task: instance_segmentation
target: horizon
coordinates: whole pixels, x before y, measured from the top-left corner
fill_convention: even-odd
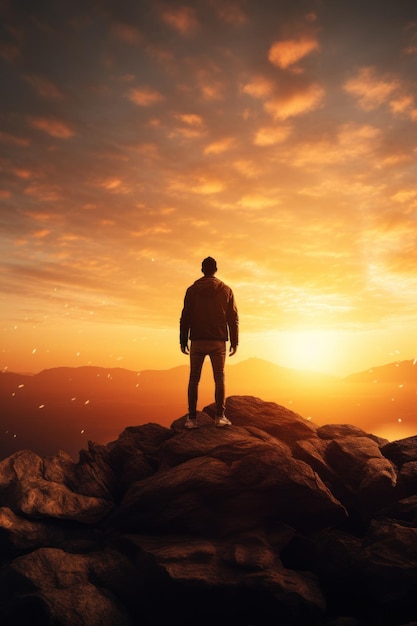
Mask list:
[[[226,366],[231,366],[244,364],[253,361],[261,361],[266,364],[274,366],[281,369],[300,374],[315,374],[320,376],[333,378],[336,380],[342,380],[353,375],[369,372],[379,368],[394,366],[398,367],[402,363],[407,363],[413,360],[413,365],[417,363],[417,359],[412,359],[396,360],[371,366],[367,368],[350,372],[346,375],[338,376],[329,372],[310,369],[306,369],[294,367],[290,367],[271,360],[255,356],[251,356],[244,359],[230,360],[226,361]],[[178,363],[168,367],[156,368],[146,367],[138,369],[126,367],[119,364],[118,365],[104,366],[96,363],[92,363],[71,365],[53,365],[37,371],[21,371],[5,369],[0,370],[0,373],[7,373],[25,376],[35,376],[45,371],[59,369],[80,369],[87,368],[108,370],[109,369],[118,369],[128,371],[134,373],[140,373],[148,371],[157,372],[165,372],[182,367],[188,369],[190,364],[186,363]],[[211,372],[211,367],[208,356],[205,360],[203,368],[206,373]]]
[[[0,174],[0,242],[4,261],[0,270],[0,371],[39,371],[60,366],[75,367],[92,364],[136,370],[170,368],[189,361],[179,351],[178,326],[186,287],[199,278],[202,258],[213,255],[219,265],[218,277],[233,288],[240,316],[240,346],[232,364],[255,356],[291,369],[315,371],[340,377],[398,360],[413,360],[417,355],[415,325],[417,192],[415,188],[417,103],[414,78],[417,55],[417,24],[414,0],[382,4],[376,0],[349,1],[295,0],[291,3],[214,0],[133,3],[129,0],[51,5],[42,0],[22,7],[10,1],[0,3],[0,78],[3,88],[0,140],[3,156]]]

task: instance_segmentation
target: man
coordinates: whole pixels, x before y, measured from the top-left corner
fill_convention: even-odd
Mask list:
[[[238,344],[238,313],[232,290],[215,276],[217,269],[216,261],[211,257],[206,257],[202,263],[203,277],[196,281],[186,291],[183,310],[180,321],[180,344],[182,353],[190,355],[190,373],[188,389],[188,408],[189,412],[185,424],[186,428],[197,428],[197,408],[198,386],[205,357],[209,355],[212,364],[215,386],[216,417],[215,421],[216,425],[221,427],[231,425],[231,421],[225,416],[225,397],[224,370],[226,354],[226,341],[230,338],[230,356],[235,355]],[[191,345],[190,350],[187,343],[191,338]]]

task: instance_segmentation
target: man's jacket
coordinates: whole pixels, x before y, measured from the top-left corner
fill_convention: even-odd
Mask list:
[[[195,340],[228,340],[230,335],[231,346],[236,347],[238,343],[238,313],[231,288],[214,276],[210,277],[205,276],[193,283],[186,291],[183,310],[180,321],[180,340],[181,346],[187,345],[188,339]]]

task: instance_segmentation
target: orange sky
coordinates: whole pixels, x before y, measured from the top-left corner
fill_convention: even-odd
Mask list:
[[[201,259],[210,254],[218,260],[219,276],[234,289],[241,320],[241,344],[233,362],[255,356],[287,366],[317,369],[342,375],[377,365],[417,357],[416,312],[417,10],[415,0],[382,3],[376,0],[293,0],[201,0],[196,2],[101,0],[90,2],[1,2],[0,74],[2,89],[0,124],[0,242],[3,260],[0,269],[0,370],[34,372],[59,365],[93,365],[164,369],[187,362],[178,347],[178,324],[185,288],[200,276]]]

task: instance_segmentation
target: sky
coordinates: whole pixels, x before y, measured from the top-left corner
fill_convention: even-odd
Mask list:
[[[233,362],[257,356],[286,367],[318,370],[342,376],[378,365],[417,357],[416,310],[417,294],[417,5],[415,0],[255,0],[143,1],[111,0],[0,0],[0,252],[0,371],[37,372],[49,367],[92,365],[133,369],[167,369],[188,362],[179,349],[178,325],[186,288],[201,276],[201,260],[209,255],[217,258],[218,277],[233,288],[240,315],[240,345]]]

